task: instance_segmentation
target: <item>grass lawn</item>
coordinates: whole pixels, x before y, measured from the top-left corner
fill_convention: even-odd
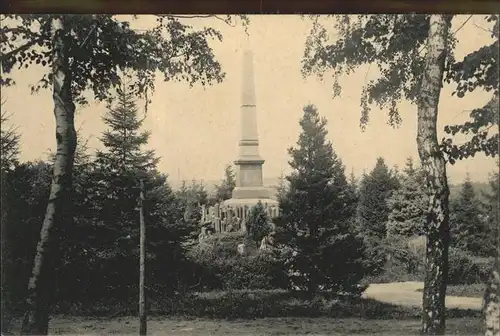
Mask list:
[[[485,291],[486,285],[482,283],[478,283],[480,284],[457,285],[448,285],[446,294],[449,296],[457,296],[481,298],[483,297]],[[423,290],[418,290],[421,291]]]
[[[148,321],[148,335],[188,336],[217,335],[357,335],[419,335],[420,321],[416,319],[405,319],[373,320],[358,318],[308,318],[300,317],[278,318],[244,319],[227,320],[219,319],[181,318],[153,316]],[[97,334],[101,335],[110,334],[126,335],[138,333],[138,317],[122,317],[111,319],[105,319],[57,316],[51,320],[50,329],[50,334],[64,335],[63,334],[81,335]],[[447,319],[447,335],[480,335],[482,331],[481,319],[477,317],[463,317]]]
[[[326,296],[319,296],[312,300],[308,300],[299,293],[293,293],[285,291],[246,290],[236,291],[195,293],[172,299],[168,302],[152,302],[148,323],[148,335],[289,335],[415,335],[419,334],[421,310],[419,307],[403,307],[380,302],[372,299],[341,300]],[[133,303],[129,308],[108,307],[107,311],[96,310],[96,303],[93,310],[82,310],[73,314],[55,314],[51,321],[49,330],[50,334],[70,334],[74,335],[91,334],[116,334],[125,335],[138,333],[137,303]],[[480,312],[471,310],[449,309],[447,313],[447,329],[449,335],[482,335],[482,320]],[[12,327],[12,331],[15,335],[19,329],[19,319]]]

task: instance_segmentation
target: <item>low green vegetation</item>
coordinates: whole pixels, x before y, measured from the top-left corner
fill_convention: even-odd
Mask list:
[[[148,330],[151,334],[175,336],[238,335],[329,335],[337,336],[344,335],[392,335],[396,336],[405,335],[419,335],[420,320],[416,319],[369,320],[358,318],[344,318],[332,319],[327,317],[315,318],[294,317],[251,319],[236,319],[232,320],[222,319],[171,317],[167,318],[153,316],[148,321]],[[51,333],[57,335],[84,334],[117,334],[121,335],[136,334],[138,329],[137,318],[128,316],[111,319],[104,319],[58,316],[51,319]],[[447,335],[478,335],[483,334],[483,329],[481,317],[447,318]]]
[[[476,283],[478,284],[456,285],[449,285],[447,288],[447,295],[451,296],[466,297],[472,297],[481,298],[484,296],[486,285],[483,283]],[[418,290],[421,291],[423,290]]]

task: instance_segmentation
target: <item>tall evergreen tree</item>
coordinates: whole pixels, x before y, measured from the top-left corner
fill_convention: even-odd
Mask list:
[[[249,238],[255,242],[255,243],[259,244],[264,237],[265,236],[270,233],[272,229],[269,218],[261,201],[260,200],[257,204],[250,209],[246,225]]]
[[[459,194],[456,199],[452,200],[450,207],[450,220],[451,228],[452,246],[468,251],[476,255],[487,255],[491,253],[490,238],[490,233],[486,221],[481,216],[481,205],[477,198],[469,175],[468,175],[463,183]]]
[[[361,227],[369,237],[379,241],[386,237],[386,225],[390,210],[387,203],[392,194],[398,187],[398,181],[385,163],[384,159],[379,157],[374,168],[369,174],[364,176],[361,182],[359,193],[358,214],[358,220]]]
[[[397,187],[397,180],[385,163],[383,158],[378,158],[374,169],[368,174],[364,175],[359,188],[359,197],[357,209],[357,227],[362,233],[368,248],[368,259],[377,272],[380,272],[385,264],[387,253],[385,241],[387,233],[386,226],[390,210],[387,203],[393,192]]]
[[[146,131],[140,132],[144,119],[139,119],[138,110],[133,91],[127,91],[126,85],[118,89],[117,101],[115,106],[108,104],[108,112],[103,118],[105,124],[110,128],[102,134],[101,140],[106,149],[106,152],[98,151],[97,156],[97,161],[101,166],[106,165],[111,171],[123,173],[128,171],[133,172],[137,170],[146,170],[155,168],[159,159],[155,157],[154,150],[144,151],[143,146],[147,144],[151,132]]]
[[[216,185],[216,197],[218,201],[223,201],[231,198],[232,196],[232,192],[236,185],[235,174],[231,165],[227,165],[225,169],[224,176],[220,185]]]
[[[281,215],[276,221],[278,233],[278,241],[290,247],[294,252],[290,260],[290,268],[296,274],[292,278],[294,285],[307,290],[312,296],[320,287],[349,292],[357,292],[357,282],[364,276],[364,266],[363,262],[364,248],[362,240],[353,234],[350,220],[354,214],[352,205],[355,201],[349,187],[341,160],[334,151],[332,145],[327,139],[326,119],[320,117],[316,108],[311,105],[304,107],[304,115],[300,121],[301,131],[296,147],[288,149],[291,156],[290,166],[294,170],[286,178],[289,183],[286,193],[279,199]]]
[[[136,274],[138,271],[134,260],[138,258],[139,220],[138,213],[139,179],[144,179],[146,188],[145,219],[149,238],[147,242],[148,286],[160,285],[173,290],[182,259],[184,255],[182,244],[189,236],[192,228],[182,224],[184,213],[167,181],[167,177],[156,170],[158,159],[153,151],[143,149],[149,138],[149,132],[141,130],[143,120],[139,119],[133,91],[118,90],[117,104],[109,106],[107,115],[103,118],[109,129],[103,133],[102,140],[106,150],[97,152],[95,176],[96,182],[94,194],[101,210],[97,212],[98,233],[96,240],[105,248],[100,248],[99,254],[103,256],[102,261],[105,265],[107,283],[116,284],[115,291],[107,290],[106,295],[121,295],[126,298],[134,296],[137,290],[136,277],[123,277],[124,273]]]
[[[425,234],[424,230],[425,214],[427,203],[424,186],[424,175],[420,168],[415,167],[413,163],[413,159],[409,157],[402,175],[400,179],[400,185],[398,189],[394,191],[392,195],[388,200],[388,206],[390,210],[388,217],[387,227],[388,235],[397,237],[402,236],[407,237]]]

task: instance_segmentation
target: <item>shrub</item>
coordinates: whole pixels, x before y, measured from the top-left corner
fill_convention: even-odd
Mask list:
[[[259,250],[255,242],[247,240],[244,233],[236,232],[235,233],[219,234],[213,235],[192,248],[189,254],[189,258],[197,265],[196,270],[201,289],[224,289],[228,290],[243,289],[261,289],[282,288],[286,286],[284,278],[285,270],[282,262],[271,253]],[[243,242],[247,245],[247,254],[242,256],[237,253],[237,245]]]
[[[450,248],[449,253],[449,265],[448,284],[472,284],[485,282],[491,272],[492,260],[488,258],[475,257],[457,248]]]
[[[272,229],[269,218],[262,203],[259,201],[256,205],[251,208],[246,224],[249,238],[259,244],[264,237],[270,233]]]
[[[382,271],[374,276],[366,278],[365,282],[383,283],[405,281],[423,281],[425,268],[424,262],[425,252],[425,248],[421,246],[414,246],[415,239],[401,236],[390,236],[385,242],[384,247],[384,251],[387,257]]]

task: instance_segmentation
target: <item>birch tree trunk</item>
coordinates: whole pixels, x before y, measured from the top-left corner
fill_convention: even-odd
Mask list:
[[[422,334],[435,335],[442,335],[445,331],[445,298],[447,285],[448,267],[449,227],[449,213],[448,204],[449,190],[447,181],[445,160],[439,146],[437,135],[437,126],[438,106],[443,79],[444,67],[448,48],[447,39],[451,24],[451,15],[431,15],[427,47],[426,62],[422,79],[418,103],[418,121],[417,144],[423,170],[426,175],[426,184],[429,203],[426,216],[426,232],[427,236],[426,251],[426,271],[423,296]]]
[[[53,269],[54,245],[57,239],[54,235],[54,229],[62,225],[62,213],[69,199],[72,181],[72,171],[76,141],[76,133],[74,125],[74,116],[75,106],[72,101],[71,92],[71,76],[68,59],[68,47],[65,40],[65,34],[67,30],[65,26],[64,17],[55,17],[52,23],[53,34],[52,41],[52,61],[54,114],[56,123],[56,138],[57,148],[53,171],[53,175],[49,199],[36,250],[33,266],[32,274],[29,280],[25,312],[22,324],[21,335],[47,335],[48,331],[51,286],[53,275]]]
[[[490,278],[488,282],[484,297],[483,306],[483,310],[485,321],[485,336],[500,336],[500,246],[497,246],[497,251],[495,259],[495,263],[491,273]]]

